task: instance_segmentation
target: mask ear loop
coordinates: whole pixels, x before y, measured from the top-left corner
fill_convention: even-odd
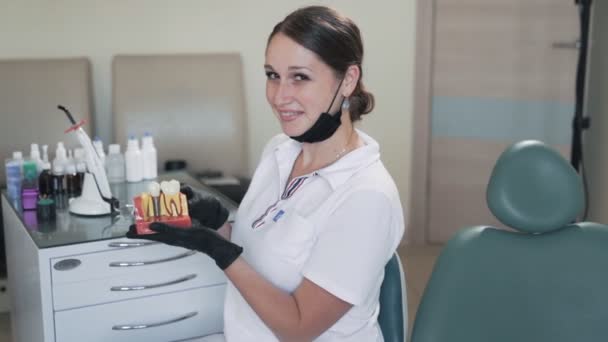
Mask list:
[[[329,113],[337,96],[341,86],[344,80],[344,78],[342,78],[331,102],[328,109],[327,109],[326,113],[330,114]],[[340,110],[339,112],[341,112]]]

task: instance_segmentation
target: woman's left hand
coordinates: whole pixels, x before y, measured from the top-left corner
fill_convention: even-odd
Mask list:
[[[226,239],[215,230],[196,224],[189,228],[179,228],[168,225],[164,223],[155,222],[150,225],[150,229],[156,232],[155,234],[138,234],[134,225],[130,226],[128,231],[126,237],[134,239],[143,239],[161,242],[166,244],[199,251],[204,253],[210,256],[223,271],[239,257],[243,250],[242,247],[235,244]]]

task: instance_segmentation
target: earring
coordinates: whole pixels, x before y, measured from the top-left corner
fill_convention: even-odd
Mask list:
[[[342,103],[342,109],[344,110],[348,110],[350,106],[350,102],[348,98],[345,98]]]

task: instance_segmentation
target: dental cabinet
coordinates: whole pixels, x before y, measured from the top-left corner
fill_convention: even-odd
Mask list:
[[[18,202],[9,200],[6,193],[1,194],[5,234],[12,328],[14,341],[70,342],[75,341],[173,341],[189,339],[223,331],[223,302],[226,280],[224,275],[210,258],[201,253],[149,241],[128,239],[124,236],[133,220],[130,204],[133,197],[146,190],[148,182],[112,184],[112,193],[120,202],[120,213],[112,217],[81,217],[69,214],[67,210],[57,210],[55,221],[41,222],[36,219],[36,212],[22,211]],[[225,197],[200,183],[185,173],[178,172],[159,176],[158,181],[174,179],[204,191],[220,200],[230,211],[233,218],[237,206]]]

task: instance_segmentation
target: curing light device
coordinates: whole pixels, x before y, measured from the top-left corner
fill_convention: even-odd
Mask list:
[[[118,200],[112,196],[106,173],[102,162],[94,148],[90,138],[82,127],[85,123],[84,119],[77,123],[70,112],[64,106],[58,105],[58,108],[65,113],[71,125],[64,133],[74,133],[85,152],[85,159],[87,170],[84,177],[84,181],[81,196],[70,199],[69,206],[69,211],[73,214],[84,216],[98,216],[109,215],[117,212],[118,206]]]

